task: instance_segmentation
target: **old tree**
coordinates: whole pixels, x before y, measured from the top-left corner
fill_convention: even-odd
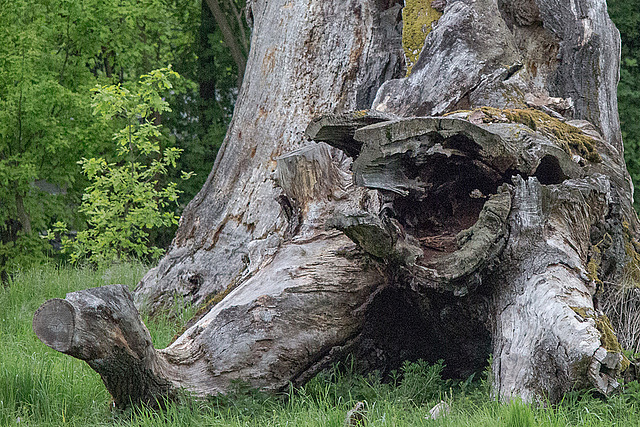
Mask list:
[[[394,0],[249,0],[246,13],[252,27],[252,42],[243,84],[229,131],[206,184],[186,209],[168,254],[141,281],[133,297],[120,285],[79,291],[45,303],[34,316],[34,331],[50,347],[84,360],[100,374],[118,406],[170,396],[182,388],[202,396],[226,391],[236,378],[270,391],[301,383],[351,353],[364,369],[390,370],[406,359],[445,360],[447,375],[462,377],[483,368],[491,353],[494,391],[497,398],[557,399],[574,387],[594,387],[606,395],[619,387],[616,378],[634,368],[622,354],[622,347],[637,351],[632,305],[626,299],[638,277],[637,218],[632,208],[632,186],[624,164],[616,101],[620,44],[618,33],[607,14],[605,0],[406,0],[406,5]],[[181,298],[202,307],[179,338],[164,350],[155,349],[136,309],[159,313]]]

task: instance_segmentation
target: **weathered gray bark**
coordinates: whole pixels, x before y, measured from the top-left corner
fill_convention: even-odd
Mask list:
[[[123,285],[114,285],[67,295],[66,299],[53,299],[46,302],[34,313],[33,328],[38,337],[46,344],[56,350],[87,361],[90,366],[99,373],[106,387],[114,398],[114,402],[118,408],[126,407],[132,402],[144,402],[153,406],[162,403],[162,397],[171,398],[176,389],[167,378],[167,373],[171,372],[164,360],[158,356],[152,344],[150,334],[141,321],[131,295]]]
[[[556,399],[573,387],[595,387],[607,395],[617,386],[615,378],[627,364],[598,300],[605,297],[601,287],[619,285],[638,221],[631,206],[631,184],[623,162],[615,93],[620,45],[603,0],[448,1],[411,74],[403,78],[399,4],[381,0],[329,2],[324,0],[298,2],[253,0],[248,4],[254,25],[250,57],[233,121],[206,185],[186,209],[169,253],[141,282],[135,292],[136,305],[154,313],[167,309],[177,297],[202,306],[201,314],[169,348],[155,351],[145,342],[148,377],[170,385],[154,395],[168,395],[181,387],[201,395],[225,391],[236,378],[270,391],[305,382],[318,371],[353,353],[364,368],[389,370],[407,359],[446,360],[448,374],[463,376],[482,368],[493,352],[494,389],[498,398]],[[93,363],[90,348],[109,345],[82,338],[88,328],[57,334],[35,329],[46,344]],[[84,314],[77,302],[94,298],[91,290],[68,295],[75,318]],[[138,317],[111,310],[113,325]],[[150,400],[125,391],[118,401]],[[74,347],[57,344],[69,341],[82,343]]]
[[[388,35],[397,24],[399,5],[388,9],[374,1],[348,1],[337,5],[326,2],[258,2],[248,2],[254,22],[251,50],[243,84],[228,133],[207,183],[186,209],[170,251],[157,267],[146,275],[136,293],[136,301],[152,309],[170,305],[172,298],[179,295],[195,303],[203,303],[210,296],[225,290],[229,284],[255,272],[283,242],[288,221],[276,200],[283,191],[272,180],[278,157],[299,147],[306,142],[304,131],[311,119],[321,114],[369,107],[376,90],[383,81],[396,76],[400,69],[401,51],[399,34],[395,43]]]

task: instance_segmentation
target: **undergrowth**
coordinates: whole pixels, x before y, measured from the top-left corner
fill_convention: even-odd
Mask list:
[[[366,426],[495,426],[516,427],[541,426],[640,426],[640,383],[627,383],[624,392],[607,400],[600,399],[587,392],[568,393],[560,404],[531,406],[516,400],[506,406],[492,400],[485,373],[460,382],[441,378],[443,363],[408,362],[385,379],[376,373],[360,376],[352,363],[339,364],[317,376],[303,387],[276,395],[259,392],[242,383],[236,383],[231,393],[207,399],[192,399],[185,395],[161,411],[140,407],[122,412],[111,409],[110,398],[98,375],[82,362],[49,349],[37,339],[31,330],[31,319],[36,308],[48,298],[63,298],[67,292],[105,284],[120,283],[133,287],[145,271],[144,265],[122,265],[99,271],[47,265],[17,273],[9,285],[0,290],[0,426],[158,426],[342,426],[347,412],[358,402],[364,402]],[[146,319],[156,347],[164,347],[193,311],[177,301],[172,317]],[[429,409],[442,400],[451,405],[451,414],[437,420],[428,420]]]

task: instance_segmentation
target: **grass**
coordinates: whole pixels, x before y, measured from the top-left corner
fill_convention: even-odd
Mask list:
[[[624,392],[605,401],[584,392],[569,393],[559,405],[530,406],[516,400],[507,406],[492,401],[486,382],[472,378],[460,383],[441,379],[442,364],[408,363],[388,382],[374,374],[363,376],[356,374],[353,366],[339,365],[315,378],[302,388],[277,396],[264,394],[238,383],[229,395],[202,400],[184,398],[160,412],[141,407],[122,413],[111,409],[109,396],[97,375],[85,363],[49,349],[37,339],[31,330],[31,319],[36,308],[47,299],[56,297],[63,298],[66,292],[119,282],[133,288],[146,269],[141,265],[120,265],[104,271],[96,271],[46,265],[17,273],[9,286],[0,289],[0,426],[155,426],[160,425],[183,426],[342,426],[347,412],[360,400],[365,403],[367,426],[495,426],[516,427],[539,426],[640,426],[640,384],[634,382],[627,385]],[[173,318],[161,318],[147,323],[157,347],[165,347],[193,311],[177,304]],[[424,418],[439,400],[450,402],[452,410],[448,416],[435,421]]]

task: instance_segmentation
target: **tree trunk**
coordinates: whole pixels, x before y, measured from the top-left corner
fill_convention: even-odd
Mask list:
[[[625,266],[634,259],[637,225],[629,176],[624,165],[615,94],[620,47],[617,32],[606,14],[605,0],[575,0],[566,5],[550,0],[486,0],[437,2],[443,13],[422,42],[407,37],[412,21],[401,23],[401,4],[383,0],[287,2],[254,0],[247,3],[254,27],[245,77],[230,129],[205,186],[186,209],[169,252],[142,280],[135,292],[136,305],[153,313],[168,309],[178,297],[202,307],[180,337],[165,350],[154,350],[122,287],[83,291],[46,303],[34,318],[34,330],[47,345],[90,362],[120,404],[171,395],[179,387],[204,395],[226,391],[237,378],[266,390],[281,390],[290,383],[301,384],[323,369],[353,353],[364,369],[394,370],[406,359],[446,360],[446,375],[464,377],[482,368],[493,353],[494,392],[501,399],[557,399],[573,387],[595,387],[606,395],[617,387],[616,377],[628,365],[609,319],[601,310],[614,289],[621,289]],[[415,44],[420,56],[408,76],[404,76],[402,26],[405,50]],[[130,354],[132,368],[96,369],[96,358],[106,365],[125,363],[121,354]],[[145,392],[118,385],[139,372]],[[97,310],[89,302],[102,307],[99,328],[84,320]],[[119,331],[125,338],[111,339],[97,334],[94,329]],[[420,7],[431,8],[429,0],[413,0]],[[111,295],[96,302],[96,291]]]
[[[221,31],[225,43],[229,50],[238,70],[238,76],[237,81],[239,86],[242,82],[246,65],[246,54],[243,48],[244,37],[242,23],[240,22],[239,34],[235,33],[230,24],[231,18],[227,16],[220,6],[219,0],[206,0],[208,7]],[[232,3],[231,8],[235,7]]]

